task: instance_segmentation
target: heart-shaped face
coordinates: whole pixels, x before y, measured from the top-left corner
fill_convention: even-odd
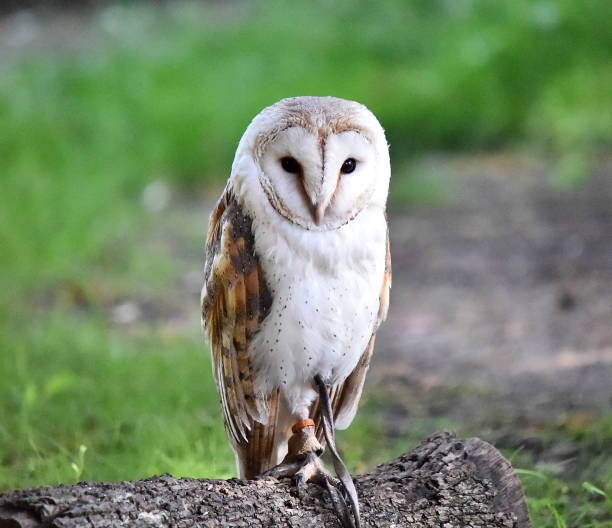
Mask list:
[[[247,129],[237,153],[237,159],[247,148],[257,167],[257,177],[270,203],[281,216],[293,223],[309,230],[324,231],[335,229],[347,223],[368,205],[375,204],[384,208],[389,185],[390,171],[388,149],[382,128],[371,112],[358,103],[329,97],[301,97],[281,101],[261,112]]]

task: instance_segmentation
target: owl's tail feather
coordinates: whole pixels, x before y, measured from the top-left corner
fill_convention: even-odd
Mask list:
[[[324,435],[331,454],[334,467],[336,474],[344,489],[344,495],[347,497],[352,509],[353,517],[351,517],[345,498],[335,490],[328,480],[326,480],[326,485],[331,496],[336,512],[344,528],[360,528],[360,521],[359,506],[356,489],[351,476],[336,448],[335,441],[335,430],[332,409],[327,388],[321,376],[318,373],[314,378],[319,390],[320,409]]]

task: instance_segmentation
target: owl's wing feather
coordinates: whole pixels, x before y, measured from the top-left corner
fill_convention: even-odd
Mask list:
[[[341,429],[347,428],[354,418],[361,395],[374,347],[376,332],[379,327],[386,318],[389,305],[389,296],[392,276],[389,240],[389,235],[387,231],[385,270],[379,298],[379,309],[372,335],[366,348],[352,372],[343,382],[330,388],[330,399],[336,428]],[[322,441],[323,433],[319,410],[318,398],[312,406],[312,413],[317,424],[317,437]]]
[[[210,341],[213,361],[213,372],[220,396],[226,431],[248,479],[268,468],[272,454],[278,407],[278,390],[266,395],[258,394],[254,388],[255,374],[252,363],[250,343],[270,309],[272,299],[255,252],[250,220],[227,187],[211,216],[207,238],[205,262],[205,284],[202,297],[202,319]]]

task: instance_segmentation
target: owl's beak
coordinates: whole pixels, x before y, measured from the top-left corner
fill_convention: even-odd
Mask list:
[[[315,203],[314,214],[314,221],[317,226],[320,226],[323,218],[325,214],[325,211],[327,207],[327,203],[321,201],[316,204]]]
[[[326,214],[335,194],[339,180],[339,179],[336,175],[324,174],[322,178],[316,182],[317,184],[314,188],[312,194],[309,194],[310,202],[312,205],[311,211],[315,225],[320,226],[323,222]]]

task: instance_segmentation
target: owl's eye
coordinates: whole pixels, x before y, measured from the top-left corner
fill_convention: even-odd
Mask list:
[[[349,158],[344,161],[344,162],[340,170],[341,170],[342,173],[347,174],[351,173],[355,170],[357,161],[353,158]]]
[[[284,157],[280,160],[282,167],[286,172],[296,174],[300,173],[301,169],[299,162],[295,158],[291,157]]]

